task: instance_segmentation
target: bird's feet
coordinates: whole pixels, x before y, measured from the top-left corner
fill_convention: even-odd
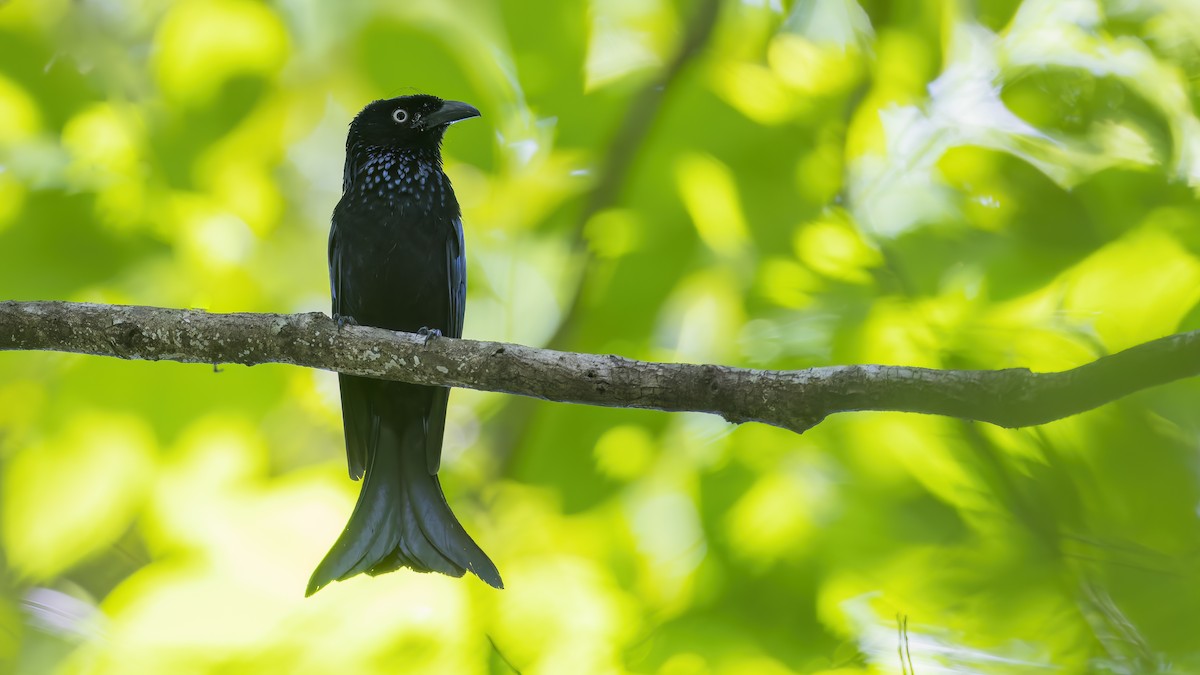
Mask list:
[[[442,334],[440,330],[435,328],[421,327],[416,333],[424,338],[424,344],[427,346],[433,339],[442,337]]]
[[[356,326],[360,324],[351,316],[347,315],[335,314],[334,317],[339,331],[346,325]]]

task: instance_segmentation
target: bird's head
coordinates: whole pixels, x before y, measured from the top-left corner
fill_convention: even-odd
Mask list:
[[[463,102],[443,100],[434,96],[421,94],[374,101],[369,104],[355,117],[350,126],[348,146],[360,143],[370,146],[417,149],[438,147],[445,130],[450,124],[481,115],[477,109]]]

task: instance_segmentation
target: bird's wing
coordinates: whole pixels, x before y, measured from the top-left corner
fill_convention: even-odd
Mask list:
[[[342,405],[348,469],[350,477],[355,481],[363,477],[369,456],[368,449],[374,446],[380,420],[372,411],[371,397],[369,395],[371,383],[364,378],[339,374],[339,385]]]
[[[333,318],[337,321],[341,314],[342,280],[342,252],[338,244],[338,230],[336,216],[331,227],[328,244],[328,255]]]
[[[448,235],[445,248],[449,303],[446,335],[459,339],[462,334],[465,311],[466,291],[466,262],[464,238],[461,219],[456,217],[452,223],[452,231]],[[430,474],[436,474],[439,470],[447,407],[450,389],[443,387],[434,390],[429,414],[427,418],[426,451],[427,467]]]
[[[461,338],[465,312],[467,273],[463,228],[461,218],[456,218],[453,223],[453,232],[448,238],[446,249],[446,259],[449,276],[449,289],[450,312],[449,333],[452,337]]]
[[[339,384],[342,404],[349,476],[356,481],[363,476],[368,460],[368,448],[377,427],[377,420],[373,420],[368,389],[360,378],[339,374]],[[344,304],[344,299],[349,291],[342,273],[346,252],[339,244],[337,220],[335,216],[329,239],[329,265],[333,316],[337,321],[353,317],[348,317],[348,309]]]

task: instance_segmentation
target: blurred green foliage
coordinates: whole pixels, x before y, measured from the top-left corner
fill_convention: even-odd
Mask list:
[[[375,3],[364,0],[11,0],[0,5],[0,296],[278,312],[327,310],[325,232],[340,189],[343,134],[356,109],[372,99],[420,90],[477,104],[485,118],[455,127],[446,142],[447,167],[464,207],[470,258],[468,337],[504,340],[637,357],[780,368],[867,362],[961,368],[1063,369],[1164,334],[1200,328],[1200,5],[1193,0],[727,0],[705,50],[670,82],[614,198],[584,223],[577,222],[625,115],[671,59],[697,5],[665,0],[526,0]],[[456,512],[503,571],[508,588],[407,572],[340,583],[305,601],[304,580],[343,526],[359,487],[346,479],[333,375],[279,366],[214,368],[35,353],[0,353],[0,535],[5,573],[0,598],[0,671],[28,673],[657,673],[661,675],[900,672],[901,621],[916,672],[1200,672],[1200,383],[1184,380],[1047,426],[1019,431],[903,414],[842,414],[804,435],[701,416],[517,402],[499,395],[457,390],[452,401],[442,478]]]

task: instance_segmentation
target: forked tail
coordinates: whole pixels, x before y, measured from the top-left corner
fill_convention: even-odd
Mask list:
[[[436,475],[429,472],[426,460],[424,423],[416,417],[397,433],[385,422],[380,424],[377,438],[369,458],[360,495],[346,528],[313,573],[305,594],[310,596],[332,581],[341,581],[363,572],[376,575],[407,567],[420,572],[438,572],[459,578],[469,570],[494,588],[504,588],[497,568],[465,531],[448,506]]]

